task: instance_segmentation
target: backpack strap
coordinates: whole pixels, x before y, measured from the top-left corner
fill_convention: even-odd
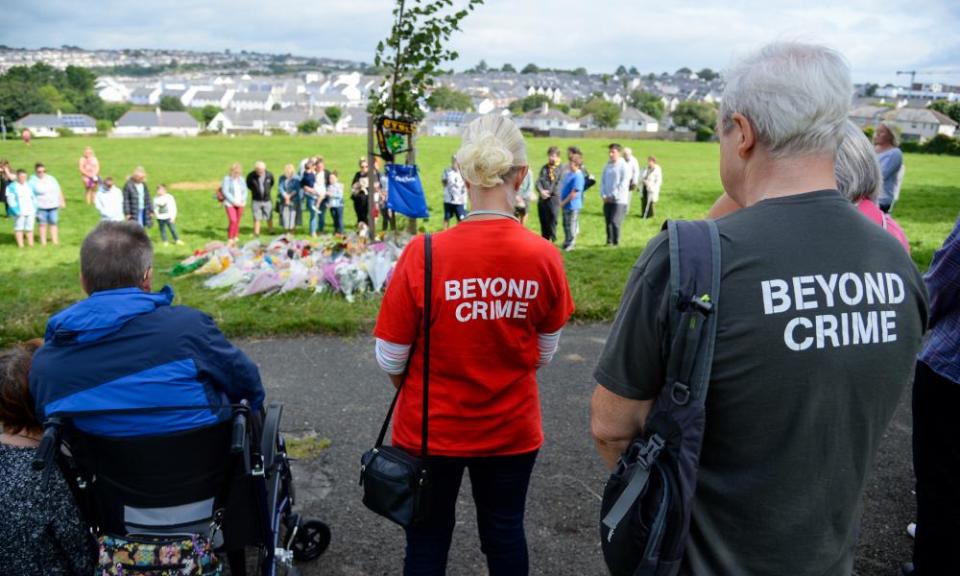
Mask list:
[[[669,388],[670,397],[681,407],[691,400],[704,404],[708,390],[716,337],[716,316],[714,312],[719,301],[721,261],[719,232],[714,221],[710,220],[693,221],[668,221],[665,225],[668,231],[670,260],[670,311],[669,320],[671,338],[667,365],[665,386]]]

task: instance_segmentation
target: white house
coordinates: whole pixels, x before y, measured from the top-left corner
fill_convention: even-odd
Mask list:
[[[130,99],[131,94],[131,90],[110,77],[102,77],[97,80],[95,86],[98,91],[98,96],[106,102],[124,102]]]
[[[159,108],[152,112],[134,111],[129,111],[116,122],[112,135],[120,137],[140,137],[166,135],[183,136],[197,136],[200,131],[200,125],[190,114],[183,112],[160,111]]]
[[[58,110],[58,114],[30,114],[16,121],[14,125],[18,131],[28,128],[34,137],[56,137],[60,135],[57,129],[68,129],[79,135],[91,135],[97,133],[96,120],[89,116],[80,114],[62,114]]]
[[[312,117],[307,110],[289,108],[276,111],[245,111],[225,110],[217,114],[207,126],[207,130],[225,133],[263,133],[269,131],[281,131],[291,134],[297,133],[297,125]],[[327,124],[328,129],[332,129],[326,116],[321,116],[316,118],[322,125]]]
[[[878,123],[883,115],[891,110],[889,107],[870,105],[863,105],[851,109],[848,113],[848,118],[855,124],[861,128],[873,126]]]
[[[442,112],[433,112],[428,114],[425,119],[419,130],[423,133],[432,136],[457,136],[465,125],[481,115],[477,113],[472,113],[453,111],[444,111]]]
[[[227,107],[234,94],[233,89],[216,89],[207,91],[198,91],[193,97],[191,101],[190,106],[194,108],[202,108],[206,106],[215,106],[222,109]]]
[[[539,109],[531,111],[517,117],[515,120],[518,127],[548,132],[552,129],[579,130],[582,129],[580,122],[561,112],[555,109],[550,109],[546,103]]]
[[[269,92],[236,92],[230,102],[229,107],[234,110],[238,111],[251,110],[270,110],[274,103],[274,96]]]
[[[883,120],[899,129],[904,140],[923,142],[939,134],[953,137],[957,131],[958,124],[949,117],[935,110],[930,109],[900,108],[888,112],[883,115]]]
[[[619,131],[634,132],[657,132],[659,128],[659,124],[657,120],[641,111],[635,108],[628,107],[621,111],[619,122],[615,129]]]
[[[158,87],[138,87],[131,92],[129,102],[135,105],[146,105],[153,106],[159,103],[160,97],[162,90]]]

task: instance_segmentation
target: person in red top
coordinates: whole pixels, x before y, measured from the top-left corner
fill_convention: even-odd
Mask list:
[[[472,122],[465,131],[457,157],[473,209],[458,227],[433,235],[433,255],[428,448],[431,478],[431,514],[426,522],[408,530],[404,574],[444,574],[455,521],[455,508],[464,468],[470,475],[481,543],[491,576],[528,573],[528,558],[523,522],[527,489],[534,462],[543,440],[536,370],[550,361],[556,351],[561,331],[574,309],[561,255],[555,246],[521,226],[514,214],[512,202],[528,171],[525,143],[516,125],[507,118],[488,114]],[[393,444],[416,454],[420,453],[422,402],[422,334],[424,286],[424,238],[416,237],[403,251],[385,295],[375,328],[377,361],[397,387],[402,386],[394,421]]]

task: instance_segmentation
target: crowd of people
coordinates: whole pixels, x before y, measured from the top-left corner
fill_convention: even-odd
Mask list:
[[[775,43],[747,56],[727,73],[719,111],[720,174],[724,192],[707,216],[716,222],[723,268],[717,271],[722,299],[712,302],[717,327],[689,541],[680,547],[686,574],[851,575],[863,497],[880,442],[904,389],[914,379],[914,465],[917,473],[918,522],[911,575],[954,574],[960,570],[954,548],[960,541],[960,451],[954,417],[960,403],[960,219],[923,278],[909,256],[903,229],[888,215],[896,199],[903,162],[888,126],[878,130],[874,145],[846,119],[852,93],[848,64],[835,50],[801,43]],[[591,177],[576,146],[568,149],[565,165],[553,146],[535,180],[518,126],[503,116],[481,116],[466,127],[460,148],[443,174],[445,229],[433,236],[418,236],[403,251],[386,291],[374,330],[374,358],[397,390],[393,445],[418,455],[427,446],[431,513],[419,523],[406,526],[405,574],[445,574],[463,472],[469,471],[482,550],[491,576],[528,574],[528,553],[523,521],[531,475],[544,440],[536,372],[552,360],[574,306],[560,251],[553,247],[561,214],[567,251],[576,247],[578,218]],[[168,195],[159,186],[152,202],[142,169],[105,202],[125,222],[103,222],[82,242],[80,282],[88,297],[51,317],[43,343],[30,343],[0,354],[0,502],[8,516],[0,527],[0,565],[22,567],[21,574],[86,573],[97,561],[92,542],[61,478],[53,496],[40,494],[28,465],[43,415],[90,401],[101,411],[150,404],[168,408],[160,415],[85,415],[73,424],[104,436],[136,437],[139,429],[167,434],[208,425],[223,417],[217,406],[247,399],[256,409],[265,401],[257,366],[222,336],[211,317],[183,306],[172,307],[173,289],[152,292],[152,247],[143,227],[160,214],[156,203]],[[630,272],[618,312],[593,375],[597,382],[591,401],[591,431],[600,457],[612,469],[630,443],[642,434],[669,374],[671,247],[665,232],[650,241]],[[237,241],[238,223],[249,198],[255,220],[271,229],[272,187],[285,231],[298,226],[305,206],[312,235],[324,231],[327,208],[336,227],[342,226],[343,188],[320,157],[304,160],[298,173],[290,164],[277,182],[261,162],[245,178],[241,165],[233,165],[218,191],[229,220],[230,241]],[[613,143],[600,182],[608,244],[616,247],[633,190],[641,191],[642,216],[653,217],[663,176],[653,156],[641,171],[630,150]],[[358,223],[371,226],[369,202],[381,203],[387,186],[369,181],[364,158],[350,188]],[[55,180],[28,184],[20,170],[14,190],[41,190],[36,210],[54,210],[63,203]],[[521,225],[530,203],[537,201],[541,238]],[[194,398],[218,400],[207,414],[179,410]],[[172,224],[171,199],[159,203]],[[48,211],[41,222],[56,227]]]

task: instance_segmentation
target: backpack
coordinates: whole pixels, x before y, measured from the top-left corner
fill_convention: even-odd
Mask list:
[[[720,284],[720,243],[716,223],[709,221],[667,221],[670,262],[668,337],[666,379],[646,421],[642,435],[634,439],[622,455],[604,490],[601,508],[601,543],[605,561],[613,576],[675,576],[679,571],[688,537],[693,497],[697,483],[698,464],[705,425],[705,401],[708,389],[716,334],[716,313]]]

